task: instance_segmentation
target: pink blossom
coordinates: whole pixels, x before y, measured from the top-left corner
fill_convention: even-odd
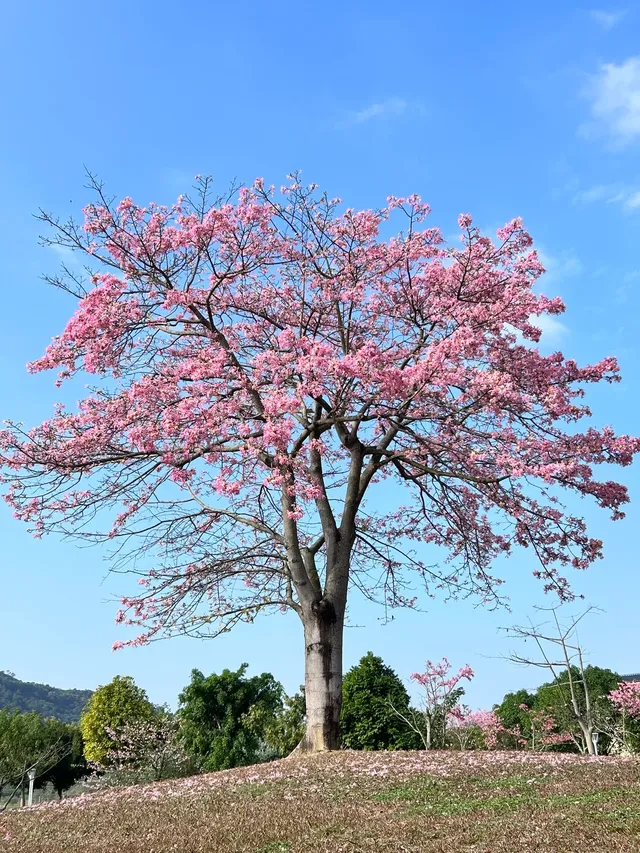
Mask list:
[[[482,604],[503,601],[502,580],[493,568],[519,548],[529,548],[543,589],[569,600],[573,594],[569,575],[601,558],[604,544],[559,500],[562,493],[589,498],[619,521],[629,500],[626,486],[597,474],[601,464],[628,466],[640,449],[640,438],[584,424],[591,414],[583,396],[589,384],[619,382],[618,363],[611,356],[586,367],[558,352],[546,356],[534,345],[540,336],[537,319],[564,311],[562,299],[540,295],[537,286],[545,270],[519,217],[491,236],[482,234],[466,212],[459,217],[462,242],[449,247],[438,228],[426,225],[430,208],[416,194],[389,198],[381,209],[355,210],[291,176],[280,196],[261,179],[225,199],[210,201],[207,177],[196,176],[202,194],[196,203],[183,196],[171,207],[125,199],[114,206],[101,197],[86,207],[73,244],[97,268],[66,326],[29,370],[55,370],[60,382],[82,381],[82,373],[92,373],[93,391],[82,390],[75,408],[56,407],[51,417],[31,429],[15,422],[0,430],[0,462],[7,503],[35,534],[75,531],[107,540],[136,567],[146,566],[137,594],[125,599],[117,622],[139,627],[138,644],[178,633],[212,636],[263,610],[299,609],[301,597],[341,586],[324,582],[331,567],[327,537],[348,526],[348,579],[367,596],[391,606],[416,606],[415,578],[428,596],[476,596]],[[468,666],[452,676],[445,660],[414,676],[434,703],[474,675]]]
[[[617,709],[628,716],[633,718],[640,719],[640,682],[635,681],[631,682],[621,682],[616,690],[610,692],[608,698]]]

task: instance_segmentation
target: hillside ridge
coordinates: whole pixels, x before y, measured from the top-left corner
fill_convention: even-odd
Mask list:
[[[0,670],[0,709],[9,709],[24,712],[34,711],[45,717],[55,717],[64,722],[78,722],[83,709],[94,691],[79,689],[63,689],[40,683],[23,681],[18,678],[12,673]]]

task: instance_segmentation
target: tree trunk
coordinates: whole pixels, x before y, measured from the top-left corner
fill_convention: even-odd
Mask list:
[[[585,745],[586,751],[589,755],[595,755],[596,753],[595,747],[593,739],[593,728],[579,720],[579,724],[582,732]]]
[[[303,620],[305,643],[305,694],[307,719],[305,734],[295,752],[318,752],[338,749],[340,745],[339,725],[342,694],[342,657],[344,613],[337,610],[326,597],[303,613]]]

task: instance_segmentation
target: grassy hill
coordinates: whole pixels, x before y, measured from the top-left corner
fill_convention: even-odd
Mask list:
[[[0,708],[9,708],[25,712],[30,711],[35,711],[45,717],[55,717],[65,722],[77,722],[86,703],[92,694],[90,690],[71,689],[67,690],[52,687],[48,685],[21,681],[12,674],[0,671]]]
[[[551,853],[602,851],[609,853],[637,853],[640,849],[640,758],[584,758],[576,755],[521,752],[343,752],[286,759],[267,764],[149,785],[116,789],[0,815],[0,849],[5,853],[65,853],[79,847],[97,853],[328,853]]]

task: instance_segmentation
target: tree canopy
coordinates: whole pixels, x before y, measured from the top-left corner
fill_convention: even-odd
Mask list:
[[[384,663],[381,657],[369,652],[346,673],[343,682],[341,729],[342,742],[347,748],[374,750],[419,748],[420,740],[394,710],[409,714],[409,696],[402,682],[393,670]]]
[[[225,669],[219,674],[212,674],[206,677],[198,670],[192,670],[191,681],[180,694],[178,715],[181,723],[181,737],[187,751],[205,770],[212,771],[247,765],[255,762],[259,756],[264,730],[282,710],[283,688],[270,673],[249,677],[244,676],[249,664],[244,664],[235,671]]]
[[[19,791],[23,798],[29,770],[35,771],[36,782],[41,783],[53,781],[59,793],[67,787],[68,778],[64,773],[64,764],[81,742],[77,738],[74,726],[54,719],[44,719],[35,712],[22,713],[18,711],[0,710],[0,791],[11,796]]]
[[[491,238],[481,233],[467,213],[459,217],[461,243],[447,248],[439,229],[424,224],[430,209],[418,196],[390,197],[380,210],[354,211],[295,176],[279,193],[261,180],[214,200],[207,177],[172,207],[136,205],[130,197],[114,205],[97,182],[82,224],[41,215],[54,232],[45,241],[83,254],[92,270],[88,279],[69,274],[49,279],[78,299],[75,314],[30,370],[58,369],[60,382],[90,373],[98,384],[71,410],[60,404],[51,418],[30,430],[15,422],[0,432],[0,453],[11,507],[39,535],[54,530],[113,543],[118,560],[143,573],[138,591],[125,596],[116,620],[139,627],[138,643],[178,633],[211,637],[262,611],[294,610],[302,620],[305,636],[306,749],[338,747],[343,631],[349,588],[390,606],[416,606],[416,581],[431,594],[476,595],[487,604],[502,601],[501,582],[493,563],[519,546],[530,548],[544,589],[571,598],[567,569],[584,569],[601,556],[602,544],[560,500],[562,492],[592,498],[619,520],[629,496],[624,485],[595,475],[599,464],[628,465],[640,448],[640,439],[578,423],[591,415],[584,386],[619,380],[617,361],[610,357],[583,368],[557,351],[545,356],[537,347],[544,315],[562,313],[563,302],[535,291],[544,268],[520,219],[512,219]],[[394,237],[382,236],[396,218],[402,228]],[[384,488],[385,501],[368,501],[373,488]],[[110,530],[95,525],[112,511]]]
[[[130,722],[151,720],[157,714],[157,709],[149,700],[145,691],[136,685],[131,676],[115,676],[111,682],[97,688],[81,717],[80,726],[84,740],[84,752],[88,761],[103,764],[114,746],[117,734]]]

